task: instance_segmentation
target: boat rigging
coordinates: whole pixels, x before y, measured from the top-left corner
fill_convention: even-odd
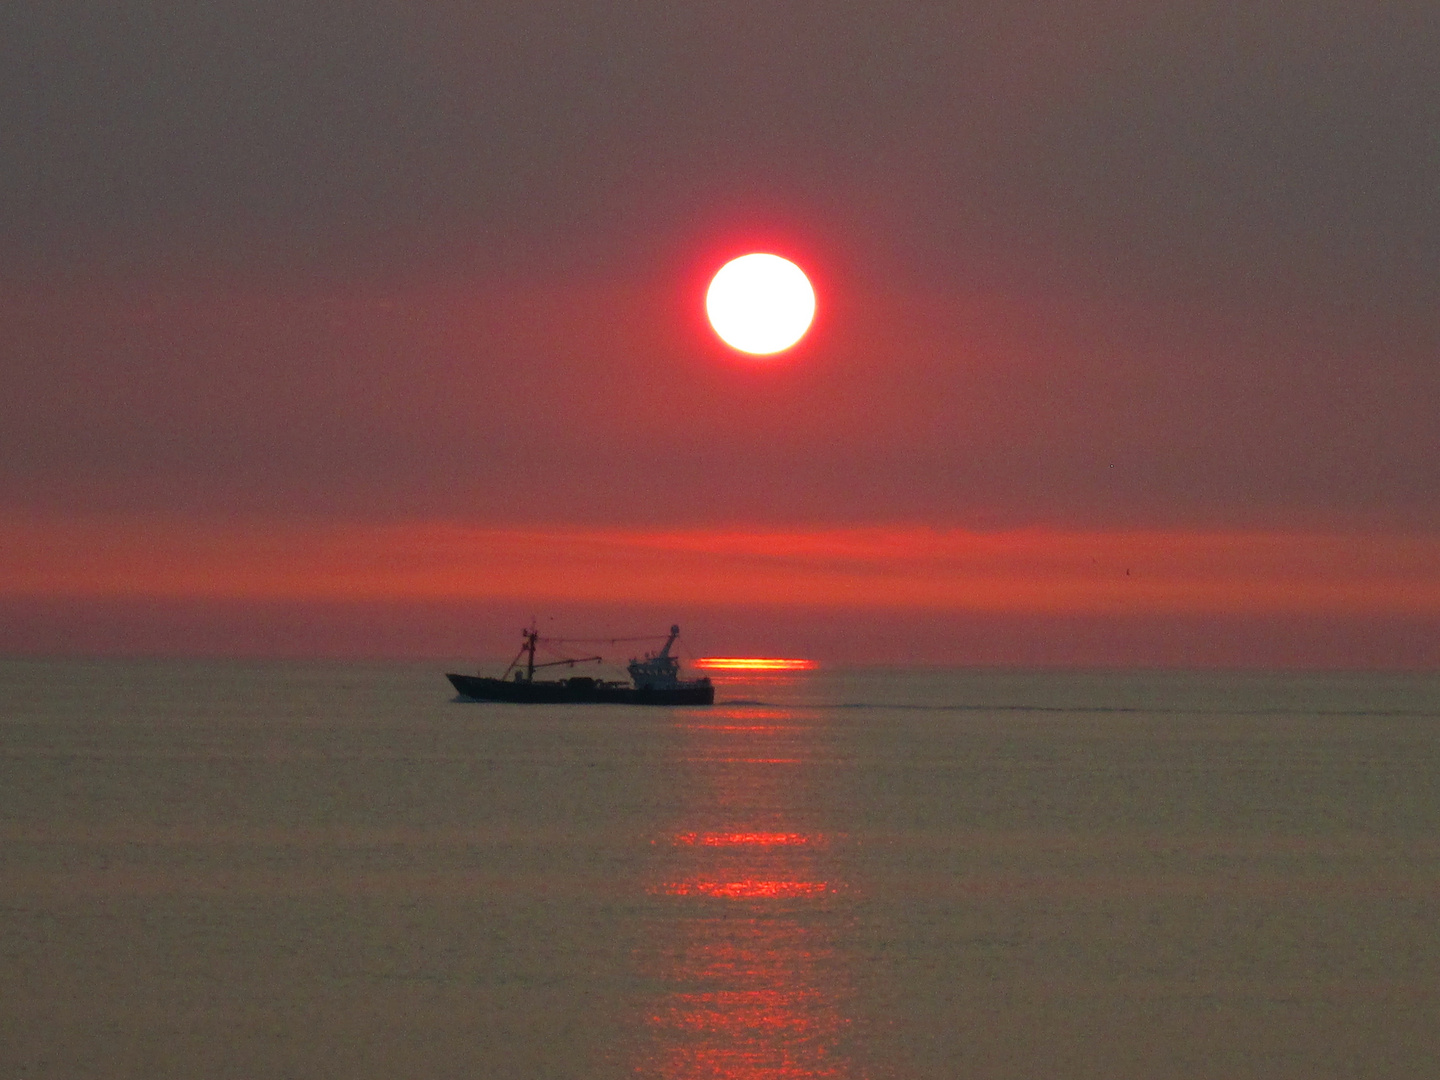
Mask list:
[[[714,688],[708,677],[683,681],[679,676],[680,660],[671,653],[680,632],[678,625],[672,625],[662,647],[628,663],[631,684],[579,676],[554,681],[535,680],[536,669],[604,661],[599,655],[536,662],[536,649],[541,645],[607,642],[611,643],[660,640],[659,636],[590,639],[574,638],[542,638],[533,624],[522,632],[522,647],[500,678],[447,673],[447,678],[464,699],[524,703],[599,702],[637,704],[676,705],[708,705],[714,702]]]

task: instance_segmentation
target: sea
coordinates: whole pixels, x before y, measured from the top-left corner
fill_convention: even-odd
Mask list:
[[[0,662],[0,1077],[10,1078],[577,1078],[681,1080],[1151,1078],[1432,1078],[1440,1076],[1440,676],[1431,674],[843,669],[717,676],[717,704],[706,708],[504,705],[457,702],[440,665],[38,660]]]

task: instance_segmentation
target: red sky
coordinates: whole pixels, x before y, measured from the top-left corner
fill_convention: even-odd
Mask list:
[[[647,4],[623,11],[547,4],[221,7],[140,19],[124,3],[17,12],[0,48],[0,211],[0,650],[404,655],[465,649],[461,626],[500,649],[528,611],[608,624],[680,611],[729,651],[788,650],[776,634],[852,661],[918,653],[951,662],[1218,663],[1433,666],[1440,657],[1440,222],[1432,121],[1440,102],[1440,30],[1424,5],[1233,14],[1222,5],[1098,2],[964,8],[739,3],[711,13]],[[726,257],[758,248],[794,257],[816,280],[820,316],[801,347],[768,365],[737,359],[703,325],[702,288]],[[915,629],[905,649],[882,626]]]
[[[314,518],[206,517],[190,514],[13,517],[0,523],[0,555],[9,569],[0,596],[11,616],[7,643],[24,651],[113,652],[118,639],[133,653],[333,655],[501,655],[516,626],[543,611],[610,634],[684,617],[706,653],[807,652],[832,662],[924,662],[1215,665],[1426,667],[1440,610],[1440,538],[1413,534],[1338,534],[1243,531],[1010,529],[981,532],[910,526],[774,529],[473,526],[447,521],[364,522]]]

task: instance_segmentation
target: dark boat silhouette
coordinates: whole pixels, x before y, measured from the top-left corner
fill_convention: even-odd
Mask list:
[[[602,658],[595,656],[536,663],[535,654],[539,642],[558,643],[573,639],[542,639],[534,628],[525,631],[521,650],[500,678],[450,673],[446,676],[460,696],[475,701],[522,703],[605,703],[651,705],[708,705],[714,703],[714,688],[709,679],[680,680],[678,659],[670,654],[680,627],[672,626],[663,648],[628,663],[632,684],[580,676],[557,680],[535,680],[536,669],[597,661]]]

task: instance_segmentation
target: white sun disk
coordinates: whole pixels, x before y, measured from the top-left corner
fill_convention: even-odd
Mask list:
[[[769,355],[790,348],[806,333],[814,317],[816,303],[814,291],[802,270],[793,262],[773,254],[753,253],[735,259],[724,265],[711,281],[706,297],[706,311],[712,326],[721,339],[737,350],[756,355]]]

